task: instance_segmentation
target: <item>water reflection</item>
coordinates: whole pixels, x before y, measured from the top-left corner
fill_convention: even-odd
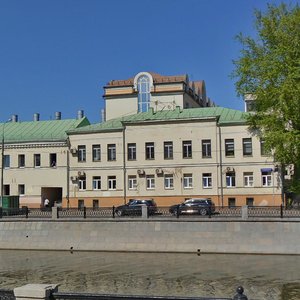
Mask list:
[[[1,250],[0,255],[0,284],[2,288],[13,288],[28,283],[61,283],[60,291],[112,293],[128,294],[204,296],[225,297],[233,296],[235,288],[239,285],[244,286],[248,299],[281,300],[300,300],[300,256],[270,256],[248,255],[217,255],[207,254],[199,256],[195,254],[166,254],[81,252],[21,251],[11,251]]]

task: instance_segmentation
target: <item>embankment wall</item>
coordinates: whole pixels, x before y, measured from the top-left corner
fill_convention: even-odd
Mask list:
[[[206,220],[200,221],[182,221],[152,220],[130,221],[124,220],[114,221],[62,221],[58,220],[44,221],[8,221],[0,220],[0,249],[56,250],[89,251],[130,251],[153,252],[183,252],[261,254],[300,254],[300,221],[219,221]]]

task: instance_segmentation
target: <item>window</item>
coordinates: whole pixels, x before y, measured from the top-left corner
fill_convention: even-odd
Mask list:
[[[108,176],[108,189],[111,190],[116,190],[116,176]]]
[[[149,110],[150,104],[150,78],[146,75],[141,75],[137,80],[138,100],[138,112],[146,112]]]
[[[23,154],[19,154],[18,157],[18,167],[20,168],[24,168],[25,166],[25,155]]]
[[[146,178],[146,188],[149,189],[155,189],[155,179],[154,175],[147,175]]]
[[[173,142],[171,141],[168,141],[164,142],[164,159],[173,159]]]
[[[271,186],[272,184],[272,175],[271,170],[266,171],[268,170],[264,171],[262,171],[262,185],[265,187]]]
[[[85,162],[86,160],[86,146],[84,145],[79,145],[78,148],[78,162]]]
[[[101,161],[101,146],[98,144],[94,145],[92,145],[92,159],[94,162],[99,161]]]
[[[136,143],[128,143],[127,147],[128,159],[129,160],[136,160]]]
[[[131,190],[136,190],[137,188],[137,177],[135,175],[132,175],[128,176],[128,189]]]
[[[79,190],[86,190],[86,178],[79,178],[78,181],[78,186]]]
[[[252,139],[250,138],[243,138],[243,155],[246,156],[251,156],[252,154]]]
[[[192,158],[192,141],[184,141],[183,140],[182,145],[183,158]]]
[[[234,139],[225,139],[225,155],[228,156],[234,156]]]
[[[228,206],[231,207],[235,207],[236,205],[236,199],[234,198],[228,198]]]
[[[265,145],[265,141],[264,139],[260,139],[260,148],[261,156],[266,156],[270,155],[270,151],[267,151]]]
[[[203,188],[211,188],[212,186],[212,174],[210,173],[203,173],[202,176],[202,180]]]
[[[253,172],[244,172],[244,186],[247,187],[253,187],[254,178],[253,177]]]
[[[235,187],[236,183],[235,182],[235,172],[227,172],[226,175],[226,186],[229,187]]]
[[[101,190],[101,176],[93,176],[93,190]]]
[[[5,184],[3,187],[3,193],[5,196],[9,196],[10,194],[10,185],[9,184]]]
[[[165,189],[173,189],[174,187],[174,181],[173,174],[165,174],[164,179],[164,185]]]
[[[210,158],[211,156],[211,140],[202,140],[202,157],[205,158]]]
[[[252,198],[249,197],[249,199],[247,196],[246,201],[246,205],[249,206],[254,206],[254,198],[250,197]]]
[[[39,154],[34,154],[34,167],[40,167],[41,165],[41,155]]]
[[[99,200],[97,199],[93,199],[93,209],[98,209],[99,207]]]
[[[49,155],[50,161],[50,167],[56,167],[57,163],[57,157],[56,153],[52,153]]]
[[[78,209],[83,209],[84,207],[84,200],[80,199],[78,201]]]
[[[146,160],[153,160],[155,158],[154,147],[154,142],[149,142],[145,144],[145,148]]]
[[[25,185],[23,184],[19,184],[18,187],[18,194],[20,195],[24,195],[25,193]]]
[[[192,174],[183,174],[183,188],[186,189],[191,189],[193,186]]]
[[[4,155],[4,168],[10,168],[10,155]]]
[[[116,161],[116,144],[108,144],[107,147],[107,160],[110,161]]]

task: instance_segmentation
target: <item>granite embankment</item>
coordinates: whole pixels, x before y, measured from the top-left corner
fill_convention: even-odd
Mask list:
[[[73,220],[64,221],[58,220],[41,221],[37,220],[31,221],[25,220],[19,221],[13,220],[9,221],[1,219],[0,224],[0,249],[57,250],[88,251],[130,251],[153,252],[183,252],[206,253],[277,254],[300,254],[300,220],[288,221],[279,220],[235,221],[210,220],[196,221],[141,220],[137,221],[127,220],[103,220],[99,221]]]

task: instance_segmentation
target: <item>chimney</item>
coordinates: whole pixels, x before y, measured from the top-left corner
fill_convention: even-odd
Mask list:
[[[40,119],[40,114],[38,113],[34,113],[33,120],[35,121],[39,121]]]
[[[11,116],[11,121],[14,122],[18,122],[18,115],[15,115],[15,114]]]
[[[61,120],[61,112],[55,112],[55,120]]]
[[[106,121],[105,118],[105,109],[101,109],[101,122],[105,122]]]
[[[77,117],[77,119],[80,119],[84,117],[84,111],[82,110],[78,110]]]

